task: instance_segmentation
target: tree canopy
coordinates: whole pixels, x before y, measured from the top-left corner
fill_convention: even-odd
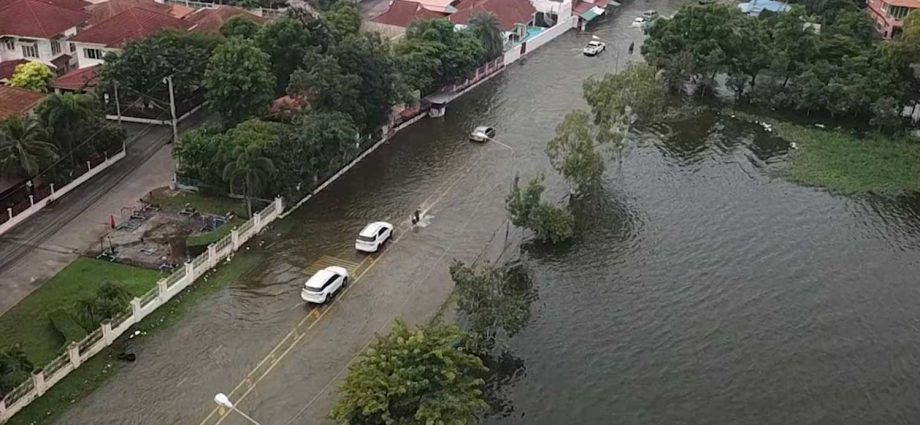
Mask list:
[[[483,396],[484,377],[487,371],[481,359],[463,348],[464,334],[454,326],[435,324],[411,329],[398,320],[388,334],[379,336],[357,359],[349,368],[349,373],[340,391],[342,396],[332,411],[332,418],[340,424],[355,425],[428,425],[432,424],[463,425],[475,422],[477,415],[488,407]]]
[[[483,60],[489,60],[494,59],[502,54],[504,50],[504,37],[500,22],[495,14],[490,12],[476,12],[470,18],[467,28],[479,41],[483,49]]]
[[[268,55],[257,48],[253,42],[242,38],[233,38],[216,49],[208,64],[204,79],[204,85],[207,90],[207,98],[212,108],[221,114],[227,124],[232,125],[248,117],[257,116],[264,113],[274,96],[275,81],[270,69],[270,59]]]
[[[17,87],[44,93],[48,91],[48,85],[54,77],[54,73],[45,65],[37,61],[33,61],[17,65],[11,78],[8,84],[13,87]]]
[[[253,39],[260,29],[260,25],[243,15],[236,15],[227,20],[221,27],[220,30],[221,35],[228,38],[238,37],[248,39]]]
[[[411,88],[419,90],[423,93],[430,93],[445,85],[463,80],[482,63],[486,50],[474,33],[468,30],[455,31],[453,24],[447,20],[433,19],[412,22],[407,29],[405,38],[397,44],[396,48],[402,72]]]
[[[511,191],[506,198],[506,207],[511,223],[519,227],[523,227],[533,231],[538,241],[554,244],[561,243],[571,238],[574,234],[574,217],[569,211],[541,200],[542,194],[545,189],[543,182],[544,177],[540,176],[530,180],[525,188],[519,187],[519,179],[516,175]]]

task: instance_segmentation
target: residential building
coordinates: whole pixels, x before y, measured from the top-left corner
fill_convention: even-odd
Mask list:
[[[167,13],[145,7],[132,7],[116,14],[78,33],[70,39],[80,68],[92,67],[103,63],[103,57],[110,52],[118,52],[127,42],[144,39],[166,29],[173,29],[183,31],[194,25],[188,21],[174,17]]]
[[[462,27],[468,24],[471,17],[480,12],[490,12],[496,16],[506,37],[506,42],[515,42],[527,37],[527,27],[534,24],[537,11],[529,0],[462,0],[456,6],[458,11],[450,15],[448,19],[456,25]]]
[[[45,96],[44,94],[29,90],[6,86],[0,86],[0,119],[6,118],[10,116],[24,116],[30,114],[41,102]]]
[[[608,5],[619,6],[619,3],[613,1],[608,3],[608,0],[576,0],[576,4],[572,9],[572,15],[578,16],[578,25],[581,30],[585,30],[588,23],[594,19],[605,14],[607,9]]]
[[[269,20],[263,17],[257,16],[242,9],[235,7],[222,5],[214,8],[204,8],[195,10],[182,18],[191,23],[190,32],[205,33],[218,33],[223,24],[231,18],[238,16],[242,16],[255,23],[261,25]]]
[[[375,23],[400,27],[404,28],[409,26],[412,21],[444,18],[448,17],[444,13],[436,12],[426,8],[420,3],[409,0],[394,0],[390,5],[387,11],[371,20]]]
[[[920,0],[868,0],[866,9],[875,22],[878,33],[885,39],[891,39],[901,32],[904,18],[912,11],[920,8]]]
[[[59,75],[66,72],[75,64],[65,39],[75,34],[86,22],[89,16],[83,8],[89,4],[79,0],[4,0],[0,5],[0,80],[6,80],[11,76],[15,66],[26,61],[38,61],[50,67]]]
[[[100,67],[98,65],[93,67],[78,68],[56,78],[52,81],[51,86],[56,93],[71,92],[85,92],[90,91],[97,85],[96,77]]]
[[[458,0],[411,0],[419,4],[426,9],[436,12],[444,14],[450,14],[455,12],[458,10],[455,6],[458,2]]]

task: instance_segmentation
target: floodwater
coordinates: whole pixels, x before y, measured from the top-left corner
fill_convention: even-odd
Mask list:
[[[578,236],[571,245],[559,248],[527,246],[521,255],[534,273],[537,292],[531,323],[509,343],[519,367],[503,386],[508,411],[487,417],[489,424],[839,424],[915,423],[920,416],[920,356],[917,277],[920,273],[920,200],[853,199],[790,183],[783,176],[789,147],[755,127],[715,115],[634,133],[619,165],[611,158],[601,194],[576,206]],[[348,360],[337,356],[360,349],[384,319],[376,312],[404,308],[410,291],[419,291],[417,311],[440,303],[442,294],[412,280],[442,257],[473,258],[504,221],[501,204],[511,176],[547,173],[548,197],[562,200],[566,186],[551,172],[543,147],[566,112],[586,106],[581,98],[581,80],[620,68],[639,56],[626,54],[630,41],[641,42],[641,32],[628,25],[642,10],[654,8],[666,16],[680,3],[672,0],[626,2],[619,14],[599,20],[590,32],[609,42],[607,53],[588,59],[579,52],[592,34],[569,32],[449,106],[444,119],[422,121],[403,132],[264,236],[265,264],[195,307],[179,324],[135,345],[139,358],[59,420],[60,424],[199,424],[211,411],[213,393],[232,390],[306,313],[298,294],[305,270],[324,255],[358,263],[352,247],[354,233],[369,220],[403,221],[417,205],[432,208],[426,227],[399,244],[374,272],[396,282],[357,285],[296,350],[239,406],[266,424],[325,423],[336,371]],[[477,125],[494,125],[498,140],[513,149],[467,143],[466,134]],[[229,416],[224,424],[244,423],[239,417]],[[437,259],[423,252],[444,249]]]

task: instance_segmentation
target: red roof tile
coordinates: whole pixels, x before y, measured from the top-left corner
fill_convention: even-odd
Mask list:
[[[88,22],[91,26],[98,24],[123,12],[136,7],[142,7],[150,10],[157,11],[164,14],[169,14],[170,7],[169,5],[157,3],[152,0],[110,0],[90,6],[90,10],[91,16]]]
[[[179,29],[184,30],[191,26],[189,22],[176,18],[166,14],[143,7],[134,7],[119,13],[79,33],[70,40],[74,41],[99,44],[109,47],[121,47],[128,41],[139,40],[151,36],[164,29]]]
[[[0,119],[13,115],[24,115],[28,113],[33,109],[44,99],[45,95],[34,91],[6,86],[0,86]]]
[[[407,27],[412,21],[421,20],[444,18],[443,14],[426,9],[420,4],[412,1],[404,0],[394,0],[391,4],[386,12],[372,19],[373,22],[402,27]]]
[[[86,21],[88,15],[84,12],[61,6],[48,1],[36,0],[0,0],[0,35],[10,35],[50,39]]]
[[[492,12],[497,16],[503,30],[508,31],[514,28],[516,23],[527,24],[531,22],[536,11],[528,0],[463,0],[456,6],[458,11],[448,17],[452,23],[464,25],[468,23],[471,16],[479,12]]]
[[[220,6],[216,8],[208,8],[200,9],[186,16],[184,19],[193,23],[189,31],[204,33],[217,33],[226,21],[235,16],[243,16],[259,25],[267,22],[267,18],[257,16],[238,8],[230,6]]]
[[[15,71],[16,66],[23,64],[29,61],[24,59],[18,59],[20,60],[15,60],[0,62],[0,80],[5,80],[11,78]]]
[[[99,65],[91,67],[76,69],[57,78],[51,83],[52,87],[64,90],[79,91],[95,86],[97,82],[97,73]]]
[[[84,11],[93,4],[86,1],[80,0],[38,0],[54,5],[77,11]]]

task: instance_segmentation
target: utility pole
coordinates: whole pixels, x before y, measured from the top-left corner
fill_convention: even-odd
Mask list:
[[[118,84],[116,80],[113,85],[114,85],[114,92],[115,102],[117,117],[117,121],[120,126],[122,123],[122,116],[120,106],[118,87]]]
[[[174,143],[178,142],[178,137],[177,122],[175,104],[173,89],[173,83],[171,75],[164,78],[164,82],[167,83],[169,92],[170,104],[170,108],[172,120],[173,140],[169,143]]]

